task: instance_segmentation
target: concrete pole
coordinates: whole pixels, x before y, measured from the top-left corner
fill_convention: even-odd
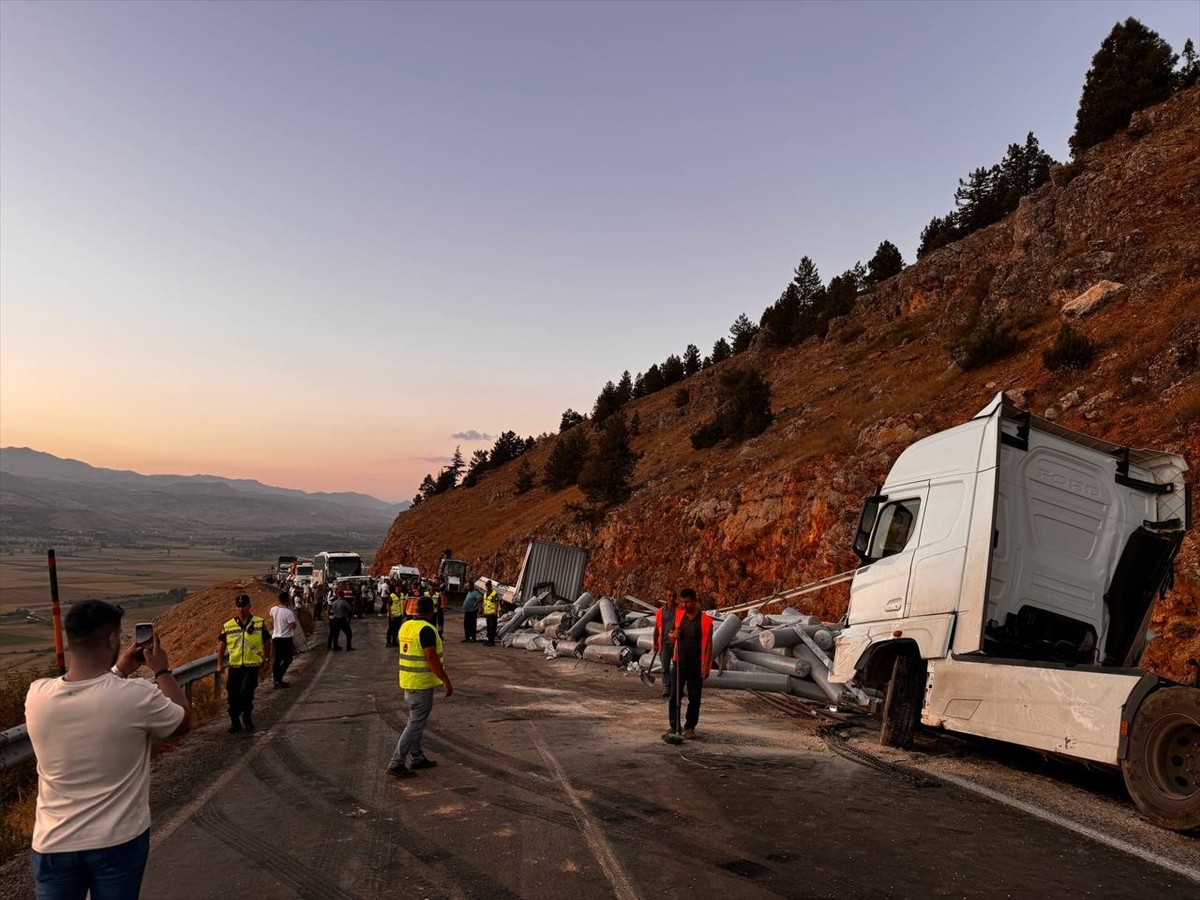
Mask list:
[[[580,616],[569,630],[568,635],[571,640],[577,640],[583,637],[587,632],[588,625],[596,621],[601,615],[599,602],[596,602],[585,611]]]
[[[621,618],[614,603],[611,598],[606,597],[602,597],[599,602],[601,618],[604,624],[611,628],[620,626],[621,622]]]
[[[810,678],[821,690],[825,698],[834,703],[840,703],[845,690],[844,686],[832,684],[828,679],[829,670],[809,647],[801,645],[792,649],[796,659],[808,661],[811,669]]]
[[[625,666],[634,660],[633,651],[627,647],[604,646],[590,645],[583,648],[582,658],[619,666]]]
[[[741,619],[735,614],[728,614],[714,629],[712,637],[712,652],[714,658],[724,652],[740,630],[742,625]]]
[[[761,652],[744,651],[735,649],[733,653],[736,658],[742,661],[772,672],[785,674],[800,678],[808,678],[812,668],[808,661]]]

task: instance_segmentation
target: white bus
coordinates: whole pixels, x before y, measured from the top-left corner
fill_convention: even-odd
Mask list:
[[[363,574],[363,564],[359,554],[348,551],[326,551],[316,554],[313,560],[312,576],[314,585],[323,583],[331,585],[339,577],[359,576]]]

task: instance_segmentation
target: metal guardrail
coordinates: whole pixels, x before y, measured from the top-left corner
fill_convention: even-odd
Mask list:
[[[34,753],[25,724],[23,724],[0,733],[0,772],[34,758]],[[208,677],[213,677],[215,689],[219,694],[220,682],[216,672],[217,656],[213,654],[181,665],[172,670],[176,680],[182,687],[190,702],[192,684]]]

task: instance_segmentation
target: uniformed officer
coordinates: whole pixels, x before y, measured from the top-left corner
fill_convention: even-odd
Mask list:
[[[264,620],[251,612],[251,600],[248,594],[238,594],[235,600],[235,617],[224,624],[217,652],[217,674],[222,677],[228,671],[226,682],[230,722],[229,733],[236,733],[244,729],[254,731],[254,724],[252,716],[254,695],[261,673],[271,669],[271,644]],[[228,664],[225,658],[227,652]]]

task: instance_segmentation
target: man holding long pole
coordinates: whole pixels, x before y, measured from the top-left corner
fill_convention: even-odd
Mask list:
[[[699,718],[703,680],[709,676],[712,662],[712,618],[701,612],[696,592],[689,587],[680,592],[683,606],[676,614],[675,627],[669,634],[675,645],[674,687],[669,704],[669,717],[670,731],[663,739],[675,744],[681,736],[685,740],[694,739]],[[686,716],[680,733],[680,711],[682,692],[686,688],[688,700]]]

